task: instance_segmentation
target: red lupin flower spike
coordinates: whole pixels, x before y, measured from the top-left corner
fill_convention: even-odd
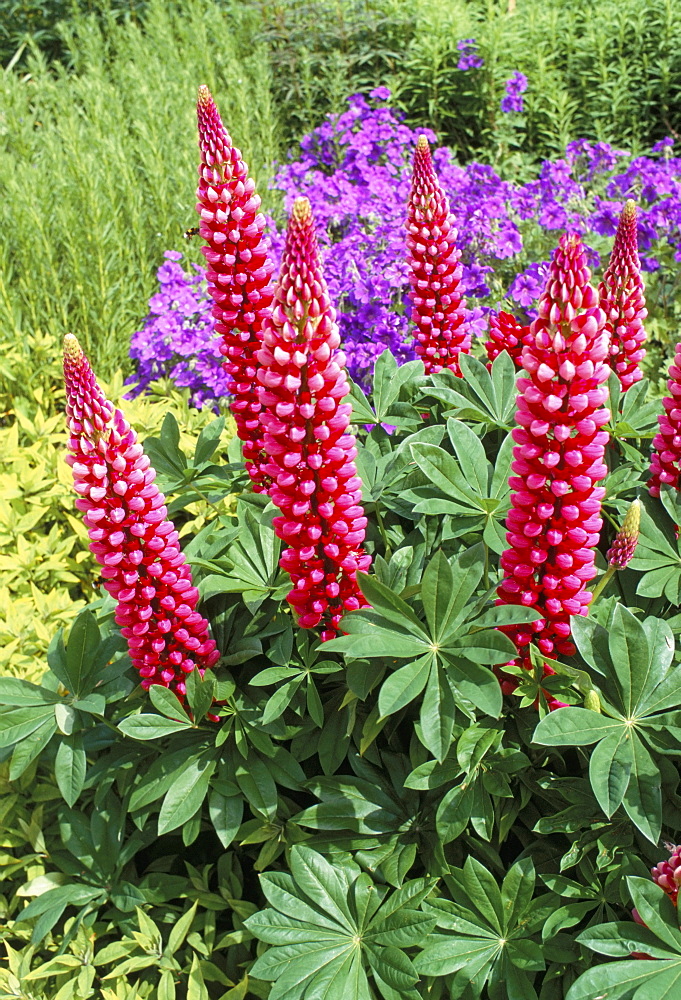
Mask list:
[[[484,344],[490,362],[493,362],[500,353],[505,350],[511,357],[515,363],[517,368],[522,368],[521,355],[523,347],[533,341],[529,326],[522,325],[512,314],[502,311],[496,313],[492,310],[489,321],[489,340]]]
[[[532,626],[520,625],[505,629],[518,645],[521,665],[530,667],[527,645],[533,641],[546,656],[569,655],[575,650],[570,640],[570,618],[577,614],[585,615],[591,596],[584,585],[595,576],[594,551],[602,524],[600,510],[605,489],[596,485],[608,472],[603,457],[609,434],[601,429],[610,417],[605,408],[608,340],[603,312],[599,307],[596,289],[590,284],[585,251],[577,236],[564,235],[553,258],[546,288],[538,303],[538,317],[529,327],[535,343],[522,349],[522,361],[526,376],[518,379],[517,428],[512,432],[514,441],[511,508],[507,520],[508,549],[500,557],[505,576],[497,592],[501,603],[520,604],[537,609],[538,619]]]
[[[608,266],[599,287],[600,304],[606,315],[606,328],[610,334],[610,364],[619,377],[624,391],[644,376],[639,364],[646,354],[644,347],[645,333],[643,322],[647,315],[638,249],[636,207],[633,200],[627,200],[621,214]]]
[[[370,557],[362,549],[367,520],[361,503],[361,481],[355,469],[355,437],[348,433],[351,405],[342,401],[349,391],[336,319],[322,271],[309,200],[299,197],[293,206],[272,314],[264,326],[258,373],[265,447],[269,460],[263,471],[273,479],[270,495],[283,514],[273,520],[276,533],[288,546],[279,563],[290,575],[294,586],[288,596],[301,628],[321,626],[323,639],[332,637],[344,612],[367,605],[356,583],[356,571],[369,569]]]
[[[671,395],[661,399],[664,411],[658,418],[659,430],[653,440],[650,466],[651,476],[648,482],[648,488],[651,495],[656,497],[660,495],[661,484],[667,484],[678,490],[681,485],[681,343],[676,345],[675,356],[669,370],[668,389]]]
[[[274,266],[269,255],[269,242],[264,235],[265,219],[259,211],[261,202],[240,151],[233,146],[208,88],[200,86],[197,107],[200,152],[199,179],[197,209],[201,217],[200,232],[207,245],[201,248],[208,264],[206,275],[209,292],[214,301],[215,330],[223,336],[222,353],[226,356],[225,368],[230,378],[229,387],[232,397],[230,408],[235,419],[247,469],[257,492],[265,490],[269,484],[260,469],[263,453],[256,383],[256,353],[261,345],[262,322],[270,310],[272,295],[270,280]]]
[[[68,464],[72,466],[77,508],[83,512],[91,541],[90,548],[101,565],[105,589],[118,601],[114,617],[128,643],[131,659],[146,689],[156,683],[172,689],[183,700],[186,673],[214,665],[220,654],[208,632],[208,623],[196,610],[199,592],[192,584],[191,571],[179,546],[178,534],[167,517],[165,499],[154,483],[156,474],[123,413],[106,399],[76,338],[69,334],[64,339],[64,368],[67,424],[70,434]]]
[[[407,214],[407,258],[410,268],[412,320],[416,327],[414,345],[415,354],[423,360],[426,373],[436,373],[448,368],[460,377],[458,354],[470,352],[471,337],[465,328],[460,285],[462,272],[459,251],[456,246],[457,233],[450,214],[448,201],[441,188],[433,166],[429,145],[425,136],[419,136],[413,162],[413,174]]]

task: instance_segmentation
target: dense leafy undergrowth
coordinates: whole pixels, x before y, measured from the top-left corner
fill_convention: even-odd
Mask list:
[[[681,969],[681,941],[672,904],[646,876],[661,836],[672,837],[681,824],[678,769],[681,693],[677,651],[679,568],[676,495],[665,488],[661,500],[646,499],[637,556],[573,630],[578,653],[545,679],[540,663],[506,699],[491,668],[512,658],[514,645],[494,626],[532,618],[525,608],[493,605],[506,512],[516,371],[504,352],[491,368],[462,355],[463,381],[446,372],[426,377],[418,360],[398,368],[387,351],[377,363],[372,397],[352,389],[373,570],[360,584],[373,609],[351,612],[343,622],[348,635],[323,644],[294,624],[283,598],[289,590],[266,496],[241,494],[235,516],[219,515],[192,538],[185,551],[201,578],[202,599],[223,656],[215,671],[188,675],[186,707],[167,689],[140,690],[113,622],[110,597],[90,606],[49,650],[50,669],[38,687],[7,677],[0,682],[3,771],[3,908],[11,970],[0,973],[3,997],[248,997],[283,996],[561,998],[623,997],[660,995]],[[645,403],[645,381],[622,396],[612,374],[606,513],[616,523],[642,484],[657,407]],[[149,452],[176,509],[200,492],[214,504],[243,484],[241,465],[211,466],[220,420],[205,430],[191,484],[183,480],[176,421],[170,416]],[[656,959],[594,965],[594,952],[624,959],[635,950]],[[573,706],[545,715],[545,692]],[[201,721],[214,698],[220,722]],[[633,902],[647,927],[630,920]],[[614,530],[606,526],[601,548],[606,549]]]

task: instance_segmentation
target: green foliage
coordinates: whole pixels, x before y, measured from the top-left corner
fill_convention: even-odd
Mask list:
[[[73,506],[73,476],[66,462],[62,375],[58,344],[54,337],[37,335],[27,338],[30,354],[15,360],[11,380],[0,397],[5,415],[0,435],[4,466],[0,481],[0,665],[3,671],[34,681],[45,671],[45,655],[56,628],[67,626],[86,603],[97,595],[98,566],[88,550],[88,533]],[[213,419],[211,412],[188,409],[186,394],[158,383],[155,394],[123,402],[124,410],[155,460],[160,487],[179,489],[170,509],[182,534],[205,527],[220,509],[229,509],[232,500],[212,502],[216,486],[222,498],[225,478],[232,476],[212,461],[221,437],[225,443],[233,436],[233,424]],[[179,472],[166,476],[162,457],[155,442],[165,420],[176,425],[178,417],[183,425],[175,441],[174,454],[179,456]],[[124,391],[120,371],[107,387],[111,398],[117,401]],[[185,450],[194,452],[193,460],[184,455]]]
[[[32,42],[21,72],[9,70],[0,75],[0,101],[4,110],[0,130],[0,226],[7,235],[0,254],[0,323],[5,347],[12,347],[11,371],[28,355],[27,335],[40,331],[60,339],[66,332],[75,332],[98,373],[109,377],[125,359],[130,336],[144,318],[145,304],[154,288],[154,273],[165,249],[179,246],[183,230],[194,221],[195,123],[192,105],[198,83],[204,82],[224,95],[223,114],[240,141],[256,178],[269,170],[277,142],[269,102],[269,64],[263,47],[252,44],[253,18],[239,6],[220,7],[206,0],[176,5],[153,0],[146,9],[143,26],[133,17],[118,18],[116,9],[104,8],[98,17],[76,12],[58,28],[64,43],[64,63],[52,65]]]
[[[187,541],[186,547],[222,657],[213,670],[188,676],[186,703],[160,686],[143,693],[115,627],[111,600],[94,601],[49,647],[49,671],[36,683],[6,676],[0,683],[0,897],[10,967],[0,973],[0,997],[213,1000],[324,996],[355,1000],[563,1000],[611,993],[615,997],[674,995],[681,938],[671,904],[649,881],[645,866],[660,860],[658,839],[681,827],[678,615],[665,589],[649,582],[657,557],[670,559],[678,507],[669,491],[648,503],[639,565],[616,574],[590,616],[574,623],[575,657],[529,671],[506,666],[515,650],[503,627],[533,620],[536,612],[495,603],[509,461],[513,376],[506,354],[490,370],[468,358],[465,381],[426,376],[417,362],[398,369],[388,352],[381,357],[371,398],[354,386],[351,398],[358,423],[358,467],[364,480],[373,566],[359,581],[370,606],[345,615],[342,635],[324,643],[295,625],[285,600],[288,589],[267,496],[248,494],[235,439],[221,455],[223,419],[193,414],[191,435],[171,413],[161,421],[151,404],[135,404],[147,425],[146,445]],[[645,443],[657,406],[619,399],[615,385],[606,513],[615,521],[643,483]],[[521,681],[513,695],[501,698],[500,671]],[[650,954],[652,962],[626,960],[632,950]],[[594,966],[593,951],[619,961]],[[634,903],[647,927],[628,919]],[[550,696],[568,705],[548,714]]]

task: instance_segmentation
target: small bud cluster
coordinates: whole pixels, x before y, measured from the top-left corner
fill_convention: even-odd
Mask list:
[[[156,683],[170,688],[182,699],[185,693],[185,676],[193,670],[212,666],[220,657],[214,640],[208,636],[208,622],[197,612],[198,590],[192,585],[191,570],[181,550],[177,532],[167,517],[165,499],[154,482],[156,475],[135,434],[120,412],[104,395],[75,336],[67,335],[64,342],[64,372],[67,400],[66,411],[71,453],[66,459],[73,472],[77,508],[83,512],[91,541],[90,548],[101,566],[105,589],[117,600],[115,619],[128,643],[131,660],[146,688]]]
[[[309,201],[301,197],[293,204],[279,280],[275,288],[273,310],[263,327],[263,345],[257,354],[264,445],[268,458],[262,469],[271,478],[270,497],[283,513],[273,521],[276,533],[287,545],[279,564],[292,576],[293,588],[287,597],[302,628],[321,627],[323,638],[332,638],[344,612],[367,605],[357,585],[356,572],[369,570],[370,558],[362,549],[367,521],[361,502],[361,482],[355,467],[355,438],[348,431],[352,406],[342,401],[350,391],[335,313],[324,281]]]
[[[647,315],[638,249],[636,205],[632,200],[627,200],[620,218],[609,263],[599,287],[600,305],[606,315],[606,328],[610,335],[610,364],[619,377],[624,391],[644,376],[640,364],[646,353],[644,348],[645,334],[643,322]]]
[[[617,569],[624,569],[633,557],[638,542],[640,530],[641,505],[639,500],[635,499],[630,506],[620,529],[607,553],[606,558],[609,565]]]
[[[269,242],[264,235],[265,218],[259,211],[261,202],[240,151],[234,146],[222,123],[218,110],[207,87],[200,86],[197,111],[201,157],[196,207],[200,215],[200,233],[207,244],[201,248],[208,264],[206,275],[209,292],[214,301],[215,330],[223,336],[222,353],[226,356],[225,368],[230,378],[228,389],[232,395],[231,408],[243,446],[244,459],[256,491],[263,491],[269,485],[260,468],[263,458],[262,431],[260,425],[260,406],[256,389],[257,352],[261,345],[261,330],[264,319],[269,314],[272,297],[270,281],[274,266],[269,256]]]
[[[604,329],[605,319],[586,264],[586,252],[577,236],[564,235],[554,256],[545,290],[538,303],[538,316],[529,329],[534,342],[522,349],[522,362],[526,377],[518,378],[517,428],[512,432],[514,441],[511,508],[507,520],[508,549],[500,556],[504,577],[497,593],[501,603],[518,604],[537,609],[539,619],[531,625],[518,625],[507,630],[519,648],[521,666],[530,666],[527,645],[534,641],[546,656],[569,655],[575,650],[570,640],[570,618],[576,614],[585,615],[591,596],[585,584],[596,575],[594,553],[602,525],[600,510],[605,488],[596,485],[608,472],[603,459],[608,436],[602,428],[610,418],[604,406],[606,395],[608,336]]]
[[[460,377],[458,354],[470,352],[471,337],[465,326],[462,303],[460,251],[456,247],[457,232],[450,214],[448,202],[435,173],[427,139],[420,135],[414,157],[412,182],[408,205],[407,228],[407,258],[410,270],[412,321],[415,325],[414,352],[423,360],[426,373],[436,373],[448,368]]]
[[[519,370],[522,366],[521,357],[523,347],[530,345],[533,341],[529,326],[524,326],[511,314],[504,311],[497,313],[491,311],[489,322],[489,340],[484,344],[490,362],[493,362],[500,353],[505,350],[511,357]]]

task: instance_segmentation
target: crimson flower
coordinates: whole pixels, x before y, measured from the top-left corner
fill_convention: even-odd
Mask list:
[[[419,136],[414,156],[413,173],[407,216],[407,258],[410,269],[412,311],[411,318],[416,327],[413,351],[423,360],[426,373],[436,373],[448,368],[460,377],[458,354],[470,352],[471,338],[465,327],[462,303],[460,251],[456,247],[457,232],[450,214],[448,200],[441,187],[433,166],[429,145],[425,136]]]
[[[84,521],[89,530],[90,547],[101,566],[105,589],[117,600],[115,619],[128,643],[131,661],[139,673],[144,689],[156,683],[170,688],[182,699],[185,693],[185,676],[193,670],[213,666],[220,654],[208,633],[208,622],[197,612],[198,590],[192,585],[191,570],[180,548],[178,535],[167,515],[165,499],[154,482],[156,474],[129,424],[103,393],[75,336],[68,334],[64,341],[64,369],[67,424],[70,434],[68,464],[72,467],[77,508],[84,512]]]
[[[521,357],[523,347],[534,342],[529,327],[522,325],[515,316],[502,310],[496,314],[493,310],[490,314],[489,327],[489,340],[484,344],[490,362],[493,362],[500,353],[505,350],[511,357],[518,368],[522,368]]]
[[[643,322],[647,315],[638,249],[636,207],[633,200],[627,200],[621,214],[608,266],[599,287],[600,304],[606,315],[606,328],[610,335],[610,364],[619,377],[624,391],[642,378],[643,374],[639,364],[646,352],[642,345],[646,339]]]
[[[500,558],[504,576],[498,591],[500,603],[525,605],[539,612],[534,624],[513,626],[506,630],[518,646],[520,665],[530,667],[528,644],[534,641],[544,655],[570,655],[575,651],[570,639],[570,619],[575,614],[585,615],[591,596],[585,584],[595,576],[594,550],[602,525],[600,510],[605,488],[596,485],[608,472],[603,457],[609,434],[601,429],[610,417],[603,405],[606,399],[608,336],[604,328],[605,318],[587,268],[585,251],[577,235],[563,235],[551,265],[546,287],[538,303],[538,318],[529,326],[534,343],[523,348],[522,359],[525,376],[518,379],[517,428],[512,431],[514,441],[511,507],[507,520],[507,548]]]
[[[262,470],[271,478],[270,497],[283,513],[274,519],[275,532],[287,545],[279,563],[290,575],[294,587],[287,597],[302,628],[321,627],[323,638],[332,638],[344,612],[367,605],[356,583],[356,571],[369,569],[370,557],[362,549],[367,521],[361,502],[361,481],[355,468],[355,438],[348,431],[352,406],[341,401],[350,392],[336,319],[322,271],[310,205],[306,198],[295,200],[289,222],[279,281],[275,287],[273,311],[263,326],[263,345],[257,355],[264,444],[268,459]]]
[[[233,146],[208,88],[201,85],[198,96],[197,111],[201,157],[196,207],[200,215],[200,234],[207,244],[201,248],[208,264],[206,275],[209,293],[214,301],[215,330],[223,335],[221,351],[226,356],[225,369],[229,377],[228,387],[232,397],[230,408],[235,420],[247,469],[257,492],[266,490],[268,482],[260,470],[263,453],[256,380],[256,353],[260,347],[262,323],[269,312],[272,298],[270,279],[274,266],[269,255],[269,242],[264,235],[265,218],[259,211],[261,202],[240,151]]]
[[[667,484],[679,490],[681,475],[681,342],[676,347],[675,356],[669,370],[668,388],[671,395],[663,398],[662,403],[665,412],[658,417],[659,429],[652,443],[653,447],[650,464],[651,476],[648,482],[649,492],[655,497],[659,496],[661,484]]]

